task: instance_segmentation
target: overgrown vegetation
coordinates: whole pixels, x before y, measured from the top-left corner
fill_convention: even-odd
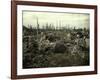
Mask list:
[[[31,26],[31,25],[27,27],[25,26],[23,26],[23,68],[34,68],[51,67],[57,67],[74,66],[82,66],[89,65],[89,29],[81,29],[83,28],[75,29],[63,27],[59,29],[53,27],[55,26],[47,25],[43,26],[43,28],[39,28],[39,23],[37,28]]]

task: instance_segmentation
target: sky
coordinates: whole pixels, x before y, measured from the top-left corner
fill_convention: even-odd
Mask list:
[[[53,26],[64,27],[68,27],[75,28],[73,27],[78,28],[89,28],[90,15],[88,14],[80,13],[82,14],[78,13],[66,13],[68,12],[65,13],[61,12],[63,13],[59,12],[41,12],[27,11],[23,11],[23,25],[27,27],[29,26],[27,25],[33,25],[31,26],[36,27],[37,23],[37,18],[38,20],[38,22],[40,26],[38,27],[42,28],[42,26],[48,24],[46,23],[51,24],[55,25]],[[68,25],[70,26],[65,26]]]

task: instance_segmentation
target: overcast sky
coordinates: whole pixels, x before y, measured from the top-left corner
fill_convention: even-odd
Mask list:
[[[61,13],[47,12],[41,12],[27,11],[23,11],[23,26],[24,24],[27,28],[28,26],[28,24],[33,26],[34,28],[37,24],[37,19],[38,17],[38,21],[41,29],[41,26],[45,25],[46,23],[51,24],[55,25],[53,26],[57,26],[62,25],[60,26],[71,25],[68,27],[74,27],[75,26],[77,28],[81,28],[79,27],[83,28],[86,27],[84,28],[89,28],[89,18],[90,18],[89,14],[85,14],[71,13]]]

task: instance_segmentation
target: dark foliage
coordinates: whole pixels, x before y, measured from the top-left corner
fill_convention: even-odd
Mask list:
[[[24,26],[23,27],[23,68],[33,68],[50,67],[56,67],[73,66],[82,66],[89,65],[89,46],[86,45],[90,44],[85,42],[84,35],[85,37],[85,38],[89,39],[89,30],[83,29],[55,29],[49,28],[49,26],[46,27],[46,29],[38,29],[32,28],[32,26],[28,28]],[[80,36],[77,36],[78,35]]]

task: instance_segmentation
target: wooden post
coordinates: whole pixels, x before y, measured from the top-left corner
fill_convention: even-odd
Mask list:
[[[38,17],[36,17],[37,23],[37,41],[39,41],[39,34],[38,36],[39,32],[39,26]]]

